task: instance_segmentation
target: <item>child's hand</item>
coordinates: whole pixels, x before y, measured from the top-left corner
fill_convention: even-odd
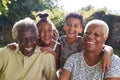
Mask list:
[[[41,47],[41,51],[44,51],[42,52],[47,51],[45,52],[50,53],[54,55],[55,57],[56,55],[55,51],[51,50],[53,49],[49,47]]]
[[[104,71],[108,70],[109,66],[110,68],[111,62],[111,55],[106,51],[104,51],[102,59],[102,72],[106,72]]]
[[[56,69],[58,66],[57,67],[58,64],[57,59],[58,59],[55,51],[51,50],[53,49],[49,47],[43,47],[39,48],[42,49],[40,50],[44,52],[44,51],[48,52],[45,54],[50,53],[54,56],[56,65]]]
[[[59,78],[62,72],[62,69],[59,69],[59,71],[58,69],[56,73],[58,78]]]
[[[14,43],[7,44],[7,48],[12,49],[10,50],[15,50],[18,45],[18,44],[14,42]]]

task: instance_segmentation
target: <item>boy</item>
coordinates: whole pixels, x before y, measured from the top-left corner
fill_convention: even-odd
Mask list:
[[[61,57],[60,55],[61,68],[62,68],[66,60],[70,55],[75,53],[78,52],[79,52],[83,49],[84,49],[83,41],[81,36],[78,36],[78,34],[82,32],[82,30],[83,16],[81,14],[75,13],[71,13],[66,16],[64,28],[63,28],[66,34],[66,35],[61,37],[60,39],[61,49],[61,55],[60,53]],[[111,63],[111,57],[110,59],[112,52],[113,54],[113,50],[112,47],[108,46],[105,46],[104,49],[103,48],[105,54],[103,55],[102,62],[102,67],[103,73],[106,69],[107,70]]]

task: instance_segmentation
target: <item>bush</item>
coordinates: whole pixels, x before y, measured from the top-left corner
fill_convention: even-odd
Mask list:
[[[0,41],[0,48],[6,46],[8,44],[6,43],[1,43]]]
[[[120,50],[118,49],[114,49],[114,53],[120,57]]]

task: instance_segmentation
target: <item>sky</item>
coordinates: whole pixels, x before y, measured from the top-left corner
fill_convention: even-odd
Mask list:
[[[105,8],[110,9],[114,11],[115,10],[119,10],[120,12],[120,0],[61,0],[60,3],[60,5],[63,5],[63,9],[66,11],[70,12],[71,11],[76,11],[82,8],[82,7],[86,7],[87,5],[91,5],[95,7],[96,8],[100,8],[107,7]]]

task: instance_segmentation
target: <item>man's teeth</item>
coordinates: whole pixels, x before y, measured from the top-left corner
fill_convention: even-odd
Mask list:
[[[33,48],[24,48],[28,51],[29,51]]]

